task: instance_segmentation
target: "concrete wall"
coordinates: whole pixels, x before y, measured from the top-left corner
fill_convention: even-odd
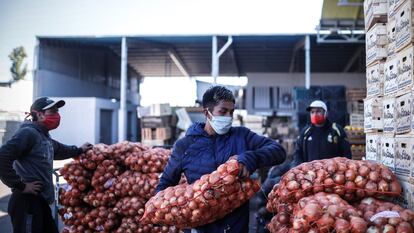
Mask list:
[[[298,87],[305,87],[305,73],[248,73],[247,75],[248,79],[248,83],[246,87],[246,109],[251,113],[267,115],[272,115],[272,110],[263,109],[261,110],[253,110],[253,87],[285,87],[289,88]],[[341,85],[347,88],[361,88],[366,87],[366,82],[365,73],[311,73],[311,86],[318,86]],[[281,114],[285,114],[289,115],[292,111],[281,111]]]
[[[66,144],[79,146],[85,142],[89,142],[95,144],[100,142],[100,122],[101,118],[100,113],[100,109],[112,110],[112,140],[111,144],[118,142],[118,118],[119,102],[114,103],[106,99],[94,98],[85,98],[51,97],[56,100],[61,99],[65,100],[66,105],[60,109],[61,121],[59,128],[50,132],[53,138],[61,142]],[[132,115],[132,123],[126,127],[131,129],[131,141],[137,141],[137,122],[136,105],[128,105],[127,109]]]
[[[120,57],[115,54],[107,48],[79,48],[79,46],[67,45],[58,47],[47,45],[41,41],[40,46],[36,73],[34,77],[34,89],[33,93],[34,97],[45,96],[80,97],[95,97],[107,99],[115,98],[119,100],[120,90]],[[139,81],[138,76],[134,70],[128,68],[127,99],[130,103],[139,104]]]

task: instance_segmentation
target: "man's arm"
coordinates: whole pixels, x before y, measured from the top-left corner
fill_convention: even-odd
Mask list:
[[[183,142],[186,139],[182,139],[178,141],[177,141],[173,149],[167,164],[161,177],[158,185],[156,188],[156,193],[165,189],[168,187],[177,185],[179,182],[181,178],[182,168],[182,159],[181,159],[184,153]]]
[[[92,148],[92,145],[88,143],[86,143],[80,147],[74,146],[69,146],[61,143],[52,139],[54,150],[54,159],[57,160],[62,160],[71,158],[79,155],[83,153]]]
[[[2,182],[12,189],[16,189],[20,191],[24,190],[26,185],[22,181],[20,176],[18,176],[16,172],[13,168],[13,163],[15,160],[23,157],[30,152],[32,148],[36,142],[36,135],[33,129],[27,128],[23,128],[16,133],[13,137],[0,148],[0,178]]]
[[[249,130],[248,131],[245,139],[249,150],[239,155],[238,156],[238,161],[246,167],[250,173],[254,172],[257,168],[267,166],[271,166],[283,163],[286,158],[286,152],[280,144],[273,140],[263,136],[260,136],[253,132]]]

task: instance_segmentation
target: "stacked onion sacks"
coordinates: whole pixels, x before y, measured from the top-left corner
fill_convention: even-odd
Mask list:
[[[167,232],[180,232],[177,228],[166,226],[154,226],[146,224],[141,224],[138,220],[142,217],[146,201],[152,196],[159,181],[160,174],[169,158],[170,151],[162,148],[153,149],[143,146],[139,143],[132,143],[126,141],[112,145],[97,144],[89,151],[81,155],[70,163],[65,165],[60,171],[61,175],[65,178],[68,184],[61,187],[59,191],[59,204],[64,206],[58,211],[65,225],[63,232],[77,233],[82,232],[148,232],[152,233]],[[129,163],[135,161],[145,158],[145,164]]]
[[[403,233],[401,232],[407,233],[414,232],[414,212],[409,209],[405,209],[402,207],[393,203],[379,200],[374,198],[365,198],[360,202],[355,204],[356,208],[360,214],[368,224],[369,227],[367,231],[373,233],[380,233],[384,232],[391,233],[396,233],[394,232]]]
[[[168,188],[158,193],[147,202],[145,206],[145,212],[141,222],[151,224],[172,225],[181,228],[192,228],[210,223],[223,217],[250,199],[259,189],[259,184],[249,178],[241,179],[238,176],[239,167],[237,160],[231,159],[217,168],[217,170],[203,176],[192,184],[182,184]]]
[[[337,195],[321,192],[314,195],[302,198],[295,206],[292,216],[289,216],[282,212],[276,215],[269,224],[268,227],[271,232],[334,232],[345,232],[364,233],[367,229],[367,222],[362,218],[360,216],[357,210]]]
[[[275,185],[268,197],[267,209],[276,215],[269,226],[272,232],[285,232],[293,231],[293,220],[297,217],[294,210],[298,208],[298,204],[302,198],[311,196],[321,192],[329,194],[335,194],[348,203],[355,203],[366,197],[385,198],[390,198],[400,196],[402,189],[395,175],[386,167],[370,161],[356,161],[343,158],[334,158],[332,159],[318,160],[302,164],[288,171],[281,179],[278,185]],[[276,228],[271,226],[279,225],[285,226]],[[310,231],[316,231],[311,226]]]

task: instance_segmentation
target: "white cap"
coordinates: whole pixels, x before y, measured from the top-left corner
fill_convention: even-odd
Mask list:
[[[322,101],[318,100],[313,101],[309,106],[308,106],[306,110],[309,111],[310,111],[311,108],[321,108],[327,112],[327,108],[326,104]]]

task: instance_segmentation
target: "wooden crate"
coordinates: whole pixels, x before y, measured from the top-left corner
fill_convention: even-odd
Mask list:
[[[398,69],[397,64],[398,66],[398,61],[397,57],[389,57],[385,63],[384,68],[385,77],[384,84],[384,96],[387,96],[396,94],[398,88],[398,84],[397,80],[398,76]]]
[[[346,97],[347,101],[357,101],[362,100],[366,98],[366,94],[367,90],[366,88],[347,88],[346,91]]]
[[[412,109],[412,95],[413,94],[409,93],[402,96],[396,98],[396,112],[397,110],[396,119],[396,134],[402,134],[409,133],[411,129]]]
[[[367,95],[368,97],[381,96],[383,95],[384,77],[384,66],[385,62],[383,61],[379,61],[366,68],[366,82],[367,90],[366,88]]]
[[[396,20],[394,19],[390,21],[388,21],[387,26],[387,35],[388,43],[386,47],[387,47],[387,56],[390,56],[388,57],[395,55],[396,51],[395,52],[396,42]]]
[[[172,136],[172,132],[171,127],[164,127],[160,128],[142,128],[141,131],[142,139],[145,140],[167,140],[171,138]]]
[[[397,114],[396,107],[396,101],[395,97],[392,97],[388,98],[384,98],[382,103],[383,107],[383,132],[386,133],[391,134],[395,134],[396,130],[396,112]]]

